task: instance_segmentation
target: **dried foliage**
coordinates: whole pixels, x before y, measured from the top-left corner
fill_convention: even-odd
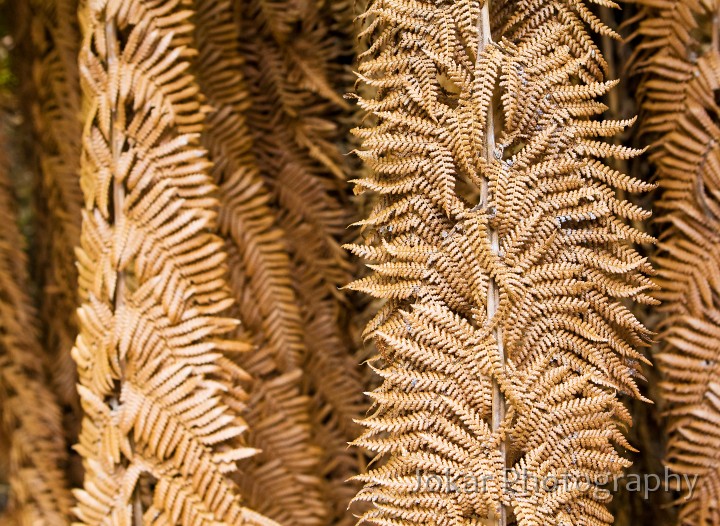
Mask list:
[[[60,526],[68,524],[72,499],[65,473],[67,459],[66,446],[62,430],[60,408],[53,392],[48,387],[48,377],[39,340],[38,319],[29,296],[30,283],[25,255],[22,249],[24,245],[18,224],[17,208],[10,181],[9,111],[4,93],[0,111],[0,227],[0,407],[2,455],[8,454],[10,496],[8,509],[0,518],[2,524],[25,526],[47,525]]]
[[[346,445],[359,433],[353,420],[363,413],[363,381],[351,352],[349,303],[337,289],[352,280],[352,267],[340,245],[353,211],[346,196],[345,164],[337,144],[344,139],[343,127],[334,123],[350,108],[337,92],[346,87],[348,57],[352,56],[351,40],[337,30],[339,21],[346,20],[352,9],[348,2],[327,2],[251,0],[235,2],[239,31],[241,69],[245,86],[241,110],[248,119],[240,129],[246,148],[254,153],[251,174],[238,174],[232,188],[252,188],[243,198],[255,209],[254,220],[266,230],[265,245],[280,255],[273,260],[254,256],[250,242],[258,243],[263,239],[253,231],[238,229],[248,240],[229,248],[235,293],[240,297],[241,315],[260,350],[241,363],[259,379],[250,388],[250,443],[264,452],[253,458],[241,483],[252,504],[284,524],[345,524],[353,518],[345,511],[356,489],[344,481],[361,470],[363,459]],[[249,182],[260,176],[261,185]],[[261,269],[265,267],[274,269],[274,275]],[[261,214],[261,204],[270,209]],[[224,202],[222,215],[229,213]]]
[[[45,332],[46,348],[49,352],[54,373],[52,379],[63,403],[70,407],[72,414],[68,423],[68,433],[77,434],[78,395],[75,386],[77,382],[76,368],[70,353],[77,331],[77,323],[74,314],[78,304],[77,289],[77,273],[74,249],[79,243],[82,196],[78,178],[82,135],[82,127],[80,119],[80,86],[77,61],[80,39],[77,17],[77,0],[32,0],[30,4],[31,30],[34,59],[32,70],[35,97],[32,101],[32,119],[36,135],[35,151],[40,170],[37,205],[37,265],[40,269],[42,290],[40,312]],[[61,312],[69,315],[57,316]]]
[[[51,380],[61,402],[65,434],[69,443],[76,442],[80,428],[81,414],[77,389],[77,369],[70,353],[79,328],[75,313],[79,304],[75,250],[79,243],[81,214],[83,200],[79,182],[80,156],[82,137],[80,83],[77,58],[80,45],[80,31],[77,18],[78,0],[34,0],[23,6],[17,6],[18,11],[25,8],[30,20],[31,70],[32,98],[25,102],[34,129],[31,151],[35,163],[36,181],[34,216],[35,235],[32,245],[34,256],[34,272],[40,289],[39,310],[42,332],[42,342],[52,375]],[[70,456],[69,477],[72,485],[82,484],[82,468],[79,456],[75,453]]]
[[[240,441],[246,425],[239,415],[246,395],[236,384],[247,375],[228,356],[248,349],[248,343],[225,337],[238,323],[222,315],[232,302],[225,279],[225,254],[220,240],[214,234],[217,202],[205,150],[198,146],[204,118],[194,78],[187,72],[193,49],[192,3],[184,0],[102,0],[85,3],[82,10],[83,43],[79,59],[84,91],[83,111],[84,123],[81,182],[85,198],[80,248],[78,252],[81,307],[79,311],[80,333],[72,352],[78,364],[81,402],[85,413],[78,447],[87,470],[83,489],[77,491],[77,515],[83,525],[274,524],[241,505],[231,478],[238,460],[255,453]]]
[[[655,359],[664,378],[660,385],[667,422],[667,465],[677,474],[700,477],[692,494],[685,484],[678,488],[683,494],[679,501],[679,524],[704,526],[720,524],[720,460],[716,452],[720,446],[720,286],[720,203],[717,196],[720,185],[720,110],[716,93],[720,86],[720,28],[717,2],[699,2],[638,0],[640,8],[634,69],[640,80],[638,102],[641,109],[641,133],[652,145],[650,156],[661,191],[655,202],[658,212],[657,221],[662,231],[655,261],[658,271],[659,297],[663,302],[660,311],[665,315],[659,326],[662,349]]]
[[[547,479],[592,480],[618,474],[627,463],[615,448],[629,446],[621,433],[631,418],[617,394],[639,395],[636,383],[643,357],[636,347],[646,345],[650,335],[622,302],[627,297],[650,305],[650,265],[630,244],[652,240],[624,222],[645,219],[649,213],[615,197],[616,190],[642,192],[650,186],[606,167],[600,158],[634,156],[637,151],[598,140],[616,134],[633,121],[593,121],[606,107],[597,100],[616,83],[604,80],[605,63],[585,28],[608,34],[581,1],[500,3],[491,7],[474,0],[446,1],[385,0],[372,2],[366,13],[370,46],[361,61],[359,75],[377,94],[358,103],[375,117],[375,123],[356,131],[364,143],[359,154],[374,173],[356,182],[359,191],[378,193],[378,203],[363,224],[367,243],[350,247],[354,253],[373,261],[374,274],[351,285],[387,302],[365,331],[382,352],[374,364],[385,382],[372,393],[375,408],[358,443],[377,453],[380,464],[358,479],[366,484],[356,499],[375,503],[362,520],[378,524],[611,524],[612,517],[603,505],[610,496],[583,484],[535,485]],[[461,476],[484,482],[476,491],[416,491],[418,475]]]
[[[639,415],[642,471],[662,440],[652,435],[657,411],[646,403],[657,387],[639,388],[651,333],[635,316],[659,331],[660,403],[668,434],[667,465],[677,474],[700,477],[692,496],[687,484],[676,487],[680,525],[720,526],[720,315],[717,311],[719,279],[720,4],[713,0],[634,0],[623,14],[611,0],[220,0],[0,0],[19,40],[0,40],[0,63],[6,46],[14,48],[25,124],[18,127],[35,178],[34,209],[18,211],[13,194],[6,103],[0,98],[0,375],[0,477],[9,477],[11,501],[0,522],[23,525],[176,525],[349,526],[357,521],[381,525],[600,526],[639,519],[631,496],[608,509],[611,493],[586,482],[620,476],[628,465],[628,426]],[[636,139],[647,144],[659,190],[638,199],[655,185],[625,174],[647,172],[638,150],[626,146],[632,97],[613,88],[629,54],[641,120]],[[644,231],[648,212],[634,201],[657,205],[659,244]],[[634,28],[630,50],[620,53],[612,19]],[[83,460],[84,482],[65,446],[68,436]],[[29,233],[33,257],[28,269],[18,222]],[[645,253],[653,253],[660,272],[655,280]],[[354,105],[343,97],[358,78]]]
[[[310,440],[309,401],[300,395],[301,361],[305,353],[301,315],[292,281],[290,258],[284,244],[284,232],[276,226],[276,212],[270,205],[271,198],[260,173],[254,154],[253,141],[245,117],[249,96],[242,73],[243,60],[239,51],[240,29],[234,24],[233,9],[229,1],[198,2],[198,70],[201,86],[213,110],[209,116],[205,141],[215,163],[212,172],[220,191],[219,229],[231,258],[231,284],[245,328],[251,333],[257,349],[246,363],[246,368],[256,376],[248,417],[253,428],[250,438],[251,444],[261,450],[257,460],[242,472],[241,486],[250,503],[285,524],[311,524],[322,511],[316,480],[306,486],[297,482],[304,477],[309,479],[318,468],[308,447]],[[303,491],[308,499],[307,507],[303,502]]]

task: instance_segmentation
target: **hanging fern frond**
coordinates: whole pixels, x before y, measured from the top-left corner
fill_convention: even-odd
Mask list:
[[[251,347],[245,342],[227,338],[238,322],[223,315],[232,303],[225,277],[227,271],[222,243],[215,235],[217,202],[206,153],[198,144],[204,116],[194,78],[188,71],[194,51],[191,0],[101,0],[85,2],[81,12],[83,40],[80,56],[84,124],[81,182],[85,198],[80,248],[77,252],[82,305],[79,311],[80,333],[72,352],[78,365],[80,398],[85,413],[79,443],[86,471],[83,489],[77,491],[76,517],[85,525],[200,525],[275,524],[241,505],[232,477],[237,461],[255,453],[241,442],[246,425],[240,416],[246,394],[237,385],[248,375],[228,358]]]
[[[601,142],[633,122],[592,120],[606,108],[597,100],[615,84],[604,79],[605,65],[586,28],[606,33],[581,2],[511,2],[384,0],[372,2],[365,15],[370,46],[360,62],[359,77],[376,95],[358,100],[375,122],[356,131],[363,143],[359,154],[373,173],[357,181],[357,191],[377,194],[377,204],[363,225],[367,243],[349,247],[356,255],[372,260],[373,275],[354,282],[351,287],[387,301],[366,330],[381,352],[373,364],[384,383],[372,393],[373,410],[357,443],[377,453],[376,467],[358,478],[366,485],[356,498],[375,504],[361,519],[372,524],[610,525],[612,517],[604,505],[611,495],[592,484],[619,474],[627,464],[616,448],[629,446],[622,433],[631,420],[618,395],[641,397],[636,384],[644,357],[636,348],[647,345],[650,335],[623,303],[626,298],[652,304],[649,263],[632,248],[632,243],[653,241],[624,222],[648,218],[647,212],[615,197],[617,188],[636,193],[651,187],[606,167],[601,158],[636,155],[634,150]],[[427,486],[430,480],[445,481],[449,474],[457,488]]]
[[[52,2],[34,0],[31,4],[32,37],[35,56],[33,76],[36,93],[32,115],[37,141],[37,151],[40,168],[38,208],[38,265],[41,269],[42,291],[40,312],[47,335],[47,342],[53,364],[53,380],[63,403],[78,412],[76,368],[70,353],[78,328],[74,313],[78,304],[77,291],[77,274],[74,251],[79,242],[82,201],[82,194],[79,183],[79,170],[82,128],[80,117],[80,85],[77,62],[80,40],[77,18],[77,0],[56,0]],[[68,316],[57,316],[59,312],[68,313]]]
[[[240,27],[240,49],[244,58],[243,71],[250,89],[250,100],[246,109],[258,167],[270,196],[270,205],[276,214],[277,226],[284,232],[283,243],[290,256],[294,292],[301,305],[305,352],[301,360],[302,374],[295,378],[300,393],[310,398],[309,428],[312,433],[305,448],[317,455],[314,459],[304,457],[305,483],[284,491],[295,498],[298,507],[279,501],[270,494],[260,496],[279,511],[270,513],[274,518],[282,510],[299,516],[318,505],[318,524],[344,524],[352,519],[346,509],[355,490],[345,480],[363,468],[363,458],[346,446],[359,433],[354,420],[362,414],[363,380],[351,350],[351,327],[353,322],[348,303],[338,289],[351,280],[353,268],[339,243],[346,237],[345,227],[352,219],[352,206],[346,196],[345,163],[337,146],[345,140],[341,121],[350,108],[340,95],[347,87],[347,64],[352,54],[352,43],[337,31],[339,16],[335,11],[348,3],[252,0],[236,2]],[[267,464],[257,468],[270,473],[269,465],[276,458],[259,456],[253,462]],[[246,368],[261,367],[258,363],[244,363]],[[249,417],[252,429],[261,427]],[[289,378],[283,385],[290,389]],[[342,29],[350,33],[351,26]],[[308,488],[318,488],[318,494]]]
[[[50,379],[62,405],[65,433],[69,442],[77,440],[81,417],[77,389],[77,369],[70,353],[78,330],[75,312],[79,303],[77,292],[77,269],[75,265],[75,249],[79,243],[82,200],[79,178],[82,131],[80,116],[80,85],[77,59],[80,43],[80,35],[77,17],[77,0],[33,1],[13,6],[13,20],[20,27],[27,23],[29,35],[20,39],[18,49],[13,51],[24,94],[21,104],[32,129],[32,141],[28,148],[36,175],[33,213],[32,274],[41,292],[38,296],[43,345],[52,375]],[[82,483],[82,469],[78,455],[72,455],[69,475],[73,484]]]
[[[10,491],[8,508],[4,514],[0,513],[0,521],[4,524],[23,526],[60,526],[69,524],[72,498],[65,472],[67,465],[67,451],[62,426],[60,406],[53,391],[49,388],[43,350],[40,345],[37,315],[29,297],[30,283],[23,241],[18,223],[17,207],[10,181],[11,156],[9,134],[18,132],[9,126],[8,100],[2,100],[0,111],[0,247],[0,411],[2,443],[8,446],[8,466]]]
[[[291,250],[319,272],[329,293],[338,295],[336,285],[346,283],[350,276],[351,267],[337,239],[343,236],[351,211],[344,203],[345,174],[342,157],[335,143],[341,135],[332,120],[348,105],[336,91],[344,87],[334,85],[329,72],[338,70],[333,61],[337,52],[320,15],[312,4],[307,2],[256,0],[238,3],[241,28],[241,48],[246,59],[244,70],[252,91],[253,103],[248,109],[249,122],[256,141],[257,160],[282,214],[281,219],[288,233]]]
[[[235,21],[230,0],[219,0],[212,2],[197,2],[197,37],[199,52],[197,63],[200,86],[212,109],[207,121],[205,143],[214,162],[211,172],[220,190],[219,230],[230,256],[230,283],[236,299],[244,329],[255,344],[257,350],[239,362],[255,377],[248,387],[250,397],[247,418],[252,427],[247,439],[260,452],[241,470],[238,483],[249,504],[284,524],[318,524],[325,514],[317,476],[320,469],[317,447],[311,445],[310,399],[301,393],[302,363],[306,355],[303,321],[296,292],[293,286],[292,267],[283,230],[278,226],[277,213],[270,205],[272,198],[258,167],[254,152],[254,142],[246,121],[245,112],[250,103],[248,89],[242,74],[243,59],[239,51],[240,27]]]
[[[655,358],[664,380],[660,384],[665,413],[667,438],[666,464],[674,473],[685,476],[676,490],[681,490],[678,523],[684,526],[706,526],[720,524],[720,459],[717,454],[720,443],[720,276],[720,110],[717,95],[720,85],[720,27],[717,2],[700,3],[677,1],[665,3],[641,0],[634,68],[641,81],[637,94],[641,115],[640,133],[651,143],[650,160],[655,170],[660,190],[656,204],[661,232],[655,261],[658,271],[660,311],[665,314],[658,327],[662,348]],[[698,476],[694,489],[686,485]]]

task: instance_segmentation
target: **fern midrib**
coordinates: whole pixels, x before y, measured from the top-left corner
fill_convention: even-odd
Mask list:
[[[125,139],[125,135],[117,124],[117,109],[113,106],[111,110],[109,136],[113,167],[118,166]],[[108,70],[118,67],[119,44],[117,34],[117,28],[115,17],[109,17],[105,23],[105,30],[108,64]],[[124,212],[125,192],[124,183],[114,176],[112,186],[112,203],[113,223],[115,227],[124,220]],[[115,314],[124,307],[126,300],[127,288],[125,272],[119,269],[115,271],[117,276],[113,304],[113,310]],[[135,485],[132,498],[132,522],[134,526],[143,526],[143,515],[139,489],[139,484]],[[120,407],[120,391],[125,381],[126,357],[120,357],[119,361],[120,371],[120,379],[116,386],[116,392],[110,403],[112,407]],[[130,444],[133,448],[133,441],[131,436]]]
[[[498,309],[499,299],[499,291],[497,283],[494,277],[490,275],[487,294],[487,323],[496,323],[494,334],[497,343],[498,353],[502,366],[506,365],[503,341],[502,325],[494,321]],[[485,0],[481,10],[478,22],[478,50],[476,60],[476,71],[480,64],[480,58],[485,49],[492,43],[490,20],[490,0]],[[493,376],[492,383],[492,415],[491,428],[493,433],[497,433],[502,426],[506,413],[506,401],[497,379]],[[483,149],[482,154],[487,164],[493,162],[495,143],[494,109],[492,101],[488,106],[485,127],[483,135]],[[490,523],[497,526],[507,526],[507,511],[504,503],[499,503],[499,515],[492,509],[489,515]],[[480,207],[489,210],[490,205],[489,184],[488,177],[481,177]],[[500,255],[498,230],[490,224],[487,229],[492,252],[498,259]],[[507,467],[507,447],[504,438],[499,445],[503,467]]]

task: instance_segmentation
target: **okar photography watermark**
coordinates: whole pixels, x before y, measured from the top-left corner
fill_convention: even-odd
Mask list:
[[[694,476],[673,474],[666,467],[663,474],[649,473],[631,473],[616,476],[600,475],[593,478],[582,472],[570,472],[560,475],[538,476],[527,471],[507,470],[501,482],[509,492],[528,494],[538,492],[574,491],[593,492],[598,498],[604,498],[623,489],[627,491],[641,493],[643,499],[648,499],[651,493],[658,491],[682,491],[685,499],[691,498],[698,481],[698,474]],[[443,474],[427,473],[417,469],[415,480],[416,484],[412,491],[419,492],[472,493],[485,492],[498,486],[495,475],[477,475],[462,473],[455,473],[447,469]]]

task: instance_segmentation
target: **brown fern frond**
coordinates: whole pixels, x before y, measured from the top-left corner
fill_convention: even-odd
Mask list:
[[[61,526],[69,523],[72,498],[65,472],[67,465],[67,451],[62,426],[61,413],[57,398],[49,387],[43,349],[40,345],[37,315],[29,297],[30,283],[23,241],[18,223],[17,208],[10,181],[11,155],[8,134],[18,132],[9,128],[9,110],[4,99],[0,111],[0,233],[0,408],[2,443],[8,446],[10,495],[8,511],[1,517],[3,522],[20,526]]]
[[[253,103],[248,109],[248,120],[255,138],[257,160],[280,208],[291,242],[301,236],[302,244],[293,251],[308,255],[309,263],[322,275],[329,291],[338,295],[335,285],[346,283],[350,276],[350,267],[337,239],[343,235],[351,212],[342,203],[344,177],[343,161],[335,142],[338,132],[332,119],[346,103],[336,91],[327,71],[331,71],[335,51],[326,38],[326,30],[311,2],[254,0],[238,3],[241,28],[241,48],[246,59],[244,71],[252,92]],[[296,28],[290,45],[288,28]],[[270,19],[264,15],[268,12],[278,13],[276,18]]]
[[[65,433],[69,443],[75,443],[79,432],[81,413],[77,391],[77,369],[70,353],[78,330],[75,312],[79,304],[74,250],[79,243],[82,199],[79,178],[79,168],[82,128],[80,118],[80,86],[77,59],[80,43],[76,0],[32,1],[10,5],[17,43],[13,50],[14,66],[22,95],[20,102],[28,140],[24,147],[34,178],[33,208],[31,213],[31,274],[39,289],[38,300],[42,343],[49,368],[53,373],[50,380],[60,399]],[[82,484],[82,467],[80,457],[74,453],[70,457],[69,475],[72,485]]]
[[[612,496],[599,485],[627,465],[617,448],[629,446],[622,433],[631,420],[618,395],[640,396],[636,383],[643,357],[636,348],[647,344],[650,335],[622,302],[627,298],[651,304],[650,264],[633,249],[632,243],[653,241],[624,222],[645,219],[648,213],[616,197],[615,189],[646,190],[650,187],[606,167],[598,158],[635,154],[632,150],[603,144],[598,138],[613,135],[632,122],[591,120],[605,109],[597,100],[614,85],[604,80],[604,62],[588,33],[588,27],[604,33],[581,2],[501,2],[493,6],[474,0],[452,2],[385,0],[372,2],[367,11],[369,48],[360,61],[359,78],[377,94],[358,100],[377,122],[355,131],[362,140],[360,155],[374,172],[357,181],[358,191],[378,194],[377,204],[363,224],[366,243],[349,247],[355,254],[374,260],[371,275],[350,285],[386,302],[367,329],[382,353],[373,364],[385,381],[372,394],[373,410],[357,443],[377,453],[376,468],[357,478],[366,484],[356,498],[375,504],[361,519],[374,524],[493,525],[610,524],[613,518],[604,505]]]
[[[254,0],[236,3],[240,25],[240,48],[244,58],[243,71],[250,89],[250,103],[246,110],[258,166],[271,198],[269,205],[275,210],[278,225],[284,233],[283,243],[290,257],[294,291],[300,302],[306,352],[302,360],[303,375],[297,378],[299,391],[310,400],[311,451],[317,451],[316,468],[306,464],[321,491],[321,506],[325,508],[323,523],[342,524],[351,519],[346,510],[353,492],[344,481],[361,469],[364,460],[346,446],[359,432],[354,421],[362,412],[363,381],[351,350],[349,303],[337,289],[350,280],[353,268],[340,245],[347,224],[352,221],[352,206],[346,196],[346,165],[337,145],[344,142],[343,124],[346,120],[348,105],[340,95],[347,87],[347,64],[353,55],[352,40],[347,38],[353,26],[340,27],[339,21],[350,14],[337,12],[348,3]],[[297,486],[294,491],[301,503],[313,494]],[[309,508],[308,504],[301,504],[300,510]]]
[[[641,132],[651,144],[651,159],[661,191],[656,203],[661,234],[655,261],[658,268],[659,297],[663,302],[660,311],[666,315],[659,325],[662,348],[656,360],[664,381],[660,385],[667,421],[666,463],[674,473],[685,476],[677,489],[681,491],[678,523],[684,525],[714,525],[720,523],[720,463],[716,451],[720,444],[718,385],[720,378],[720,301],[720,204],[718,197],[720,178],[720,109],[716,96],[720,83],[720,27],[717,16],[718,3],[669,2],[664,3],[642,0],[636,35],[638,39],[634,67],[641,80],[637,94],[641,110]],[[689,488],[696,476],[696,487]]]
[[[240,471],[239,484],[250,504],[284,524],[318,524],[327,515],[320,490],[318,448],[311,445],[310,400],[299,391],[303,362],[307,353],[303,323],[296,291],[293,286],[292,267],[283,231],[277,224],[277,213],[271,206],[272,197],[261,175],[254,154],[254,142],[246,121],[245,112],[250,103],[248,89],[242,74],[243,59],[239,49],[240,28],[234,19],[230,0],[197,3],[197,37],[199,52],[197,63],[200,86],[213,110],[208,117],[205,143],[215,164],[211,171],[220,191],[219,229],[230,255],[230,281],[246,331],[257,347],[257,352],[240,362],[256,379],[248,386],[251,410],[246,415],[252,428],[248,436],[250,444],[261,451]]]
[[[80,36],[77,18],[77,0],[34,1],[30,2],[31,28],[34,55],[33,74],[35,93],[32,110],[32,119],[37,140],[36,147],[39,169],[37,208],[38,234],[38,256],[36,264],[40,268],[42,289],[40,313],[53,366],[53,381],[63,403],[70,408],[72,421],[68,423],[68,433],[77,434],[79,408],[76,388],[77,378],[76,368],[70,353],[77,331],[77,321],[74,314],[78,304],[77,289],[77,274],[74,251],[79,242],[82,198],[79,182],[79,170],[82,128],[80,117],[80,83],[78,73],[77,56],[80,44]],[[58,316],[60,312],[69,314]]]
[[[194,51],[191,0],[100,0],[82,5],[83,43],[80,56],[84,123],[81,182],[85,198],[80,248],[77,252],[82,305],[79,311],[80,333],[72,352],[78,365],[80,398],[85,413],[78,447],[87,469],[83,489],[76,492],[80,524],[187,524],[275,524],[242,506],[231,478],[237,461],[256,452],[241,441],[246,425],[239,413],[244,407],[245,394],[237,385],[248,376],[228,358],[250,347],[246,342],[226,338],[238,323],[222,315],[232,303],[226,281],[226,256],[220,239],[213,234],[217,220],[216,186],[211,181],[206,151],[198,145],[204,117],[194,78],[188,72]]]

